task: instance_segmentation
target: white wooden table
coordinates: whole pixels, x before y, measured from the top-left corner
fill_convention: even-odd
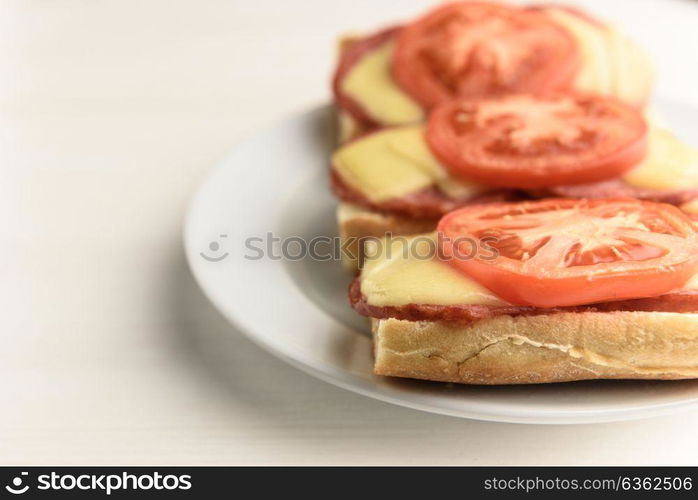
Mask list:
[[[644,421],[596,425],[549,427],[482,423],[426,414],[380,403],[319,382],[268,355],[235,332],[204,299],[186,268],[180,242],[181,221],[189,198],[211,165],[241,138],[276,119],[327,99],[334,36],[353,29],[369,28],[422,11],[429,1],[381,0],[206,0],[61,0],[4,0],[0,5],[0,215],[1,221],[0,316],[0,464],[698,464],[698,411]],[[698,2],[677,0],[585,1],[653,49],[661,74],[657,93],[698,104]]]

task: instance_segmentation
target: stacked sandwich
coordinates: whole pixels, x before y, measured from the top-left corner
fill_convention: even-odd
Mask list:
[[[642,50],[610,26],[582,12],[563,7],[518,7],[489,3],[463,2],[444,5],[412,22],[360,38],[344,41],[333,84],[343,141],[332,157],[331,184],[339,200],[338,217],[341,236],[351,241],[344,265],[359,272],[348,295],[354,309],[372,320],[377,374],[454,382],[487,384],[555,382],[595,378],[646,378],[669,379],[698,377],[698,233],[690,215],[698,211],[698,152],[646,118],[644,108],[652,82],[652,67]]]

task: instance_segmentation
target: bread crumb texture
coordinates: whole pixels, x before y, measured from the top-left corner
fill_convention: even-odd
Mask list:
[[[372,319],[375,348],[375,373],[381,375],[470,384],[516,384],[558,382],[593,379],[675,379],[698,378],[698,314],[631,312],[608,313],[562,313],[534,316],[501,316],[465,325],[436,322],[414,322],[392,319]]]

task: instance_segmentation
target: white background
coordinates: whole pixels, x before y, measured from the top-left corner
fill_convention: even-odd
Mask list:
[[[698,411],[644,421],[582,426],[526,426],[476,422],[426,414],[370,400],[317,381],[271,357],[233,331],[204,299],[187,271],[179,237],[185,205],[209,167],[240,139],[279,118],[327,100],[335,37],[344,32],[371,28],[421,12],[431,1],[381,0],[205,0],[54,0],[1,0],[0,11],[0,345],[0,464],[698,464]],[[660,73],[657,94],[698,104],[698,2],[691,0],[600,0],[582,2],[643,42],[654,53]]]

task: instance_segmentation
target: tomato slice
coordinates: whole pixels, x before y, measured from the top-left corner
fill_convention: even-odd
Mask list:
[[[391,72],[397,83],[427,109],[455,96],[468,97],[517,92],[536,93],[571,88],[581,61],[581,53],[573,36],[564,28],[556,24],[543,12],[484,2],[458,2],[440,7],[407,26],[398,34]]]
[[[670,205],[634,200],[590,200],[551,199],[540,201],[470,206],[447,214],[438,224],[442,254],[458,269],[512,304],[550,308],[657,296],[682,287],[698,270],[698,231],[689,218],[678,209]],[[473,256],[473,241],[485,242],[489,249]]]
[[[437,107],[430,115],[426,135],[431,150],[453,173],[481,183],[502,187],[535,188],[567,184],[581,184],[614,178],[633,167],[645,157],[647,143],[647,126],[641,113],[632,107],[614,98],[588,94],[567,93],[548,96],[516,95],[494,98],[455,100]]]

